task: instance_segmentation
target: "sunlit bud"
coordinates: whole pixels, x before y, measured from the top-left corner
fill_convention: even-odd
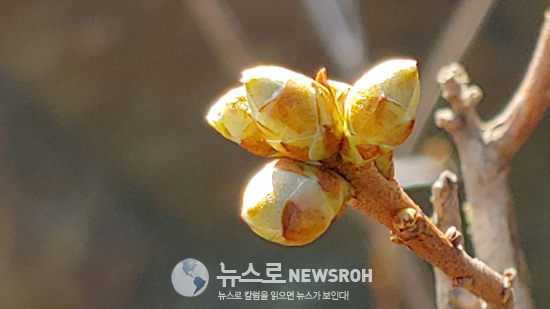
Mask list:
[[[276,156],[280,154],[266,142],[263,134],[259,129],[254,121],[251,117],[249,111],[249,107],[244,86],[231,90],[221,97],[211,108],[206,118],[210,125],[226,138],[238,144],[242,147],[255,154],[262,156]]]
[[[369,71],[353,85],[348,94],[345,103],[345,120],[350,133],[361,137],[372,144],[393,146],[401,144],[409,135],[412,130],[420,93],[420,87],[416,60],[395,59],[381,63]]]
[[[251,179],[244,193],[241,217],[257,235],[269,241],[288,246],[297,246],[309,243],[318,238],[343,211],[345,198],[348,193],[348,184],[343,178],[332,172],[323,170],[318,167],[289,159],[283,158],[269,163]]]
[[[257,123],[260,129],[264,134],[268,143],[285,156],[304,161],[315,161],[325,159],[338,151],[342,135],[342,118],[338,111],[332,94],[323,84],[305,76],[280,67],[270,66],[259,66],[244,71],[241,81],[245,85],[252,117]]]
[[[369,71],[354,84],[347,94],[344,105],[344,117],[347,142],[347,149],[343,153],[344,158],[357,162],[363,162],[371,160],[387,152],[380,146],[395,146],[403,143],[412,131],[417,106],[419,101],[420,89],[416,61],[405,59],[395,59],[381,63]]]

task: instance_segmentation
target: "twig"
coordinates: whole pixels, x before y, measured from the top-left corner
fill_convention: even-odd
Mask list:
[[[440,230],[447,231],[445,235],[453,240],[452,242],[463,246],[463,240],[461,227],[462,223],[460,212],[460,205],[458,199],[458,184],[456,175],[449,171],[444,171],[432,185],[432,195],[430,200],[434,208],[433,221]],[[434,270],[436,290],[436,300],[438,309],[479,309],[483,308],[482,302],[472,294],[462,288],[452,286],[452,280],[440,270],[436,268]]]
[[[511,159],[521,147],[530,135],[543,116],[546,109],[550,107],[550,11],[545,12],[545,19],[533,57],[526,74],[519,88],[512,99],[503,112],[487,124],[484,139],[488,141],[493,142],[499,153],[506,159]]]
[[[509,267],[518,268],[518,280],[513,281],[517,308],[533,308],[527,285],[527,269],[523,254],[518,243],[514,208],[508,182],[509,162],[540,120],[544,112],[550,105],[549,93],[550,89],[550,13],[547,12],[534,55],[525,77],[518,91],[502,113],[488,122],[481,121],[474,107],[482,99],[482,92],[477,86],[471,85],[467,74],[461,66],[454,64],[442,69],[439,78],[443,97],[451,103],[452,109],[442,109],[436,112],[436,123],[451,134],[456,144],[461,163],[461,167],[466,193],[472,209],[471,223],[473,231],[472,238],[477,256],[498,271],[503,271]]]
[[[435,308],[433,297],[433,285],[427,279],[419,259],[412,253],[405,248],[388,242],[388,230],[383,226],[374,220],[369,220],[366,224],[370,247],[375,249],[369,251],[368,261],[370,267],[376,271],[376,279],[368,286],[372,293],[372,307],[385,309],[400,308],[404,305],[413,303],[415,308],[431,309]]]
[[[512,293],[510,279],[494,271],[482,262],[467,255],[459,246],[455,246],[430,220],[400,187],[395,180],[386,180],[371,163],[361,167],[357,167],[350,163],[345,163],[338,166],[340,173],[345,176],[354,189],[354,193],[347,204],[360,210],[369,216],[374,218],[390,229],[392,235],[391,239],[396,243],[403,244],[453,279],[453,285],[462,287],[467,289],[477,296],[482,297],[489,303],[499,308],[509,308],[512,303]]]

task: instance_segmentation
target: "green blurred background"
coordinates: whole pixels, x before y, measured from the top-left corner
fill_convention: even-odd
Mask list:
[[[414,285],[393,287],[393,303],[377,303],[372,283],[258,285],[241,283],[234,289],[224,289],[216,278],[220,262],[243,273],[251,261],[261,273],[266,262],[281,262],[284,268],[372,268],[375,282],[384,276],[369,257],[383,246],[394,246],[388,242],[373,242],[369,235],[373,223],[351,209],[317,241],[302,248],[286,248],[260,240],[238,218],[241,194],[246,181],[267,160],[252,155],[225,140],[205,124],[204,115],[217,96],[238,83],[240,69],[259,63],[279,64],[311,76],[320,66],[327,66],[330,76],[352,82],[373,63],[391,56],[409,56],[418,59],[421,72],[448,21],[464,1],[440,0],[347,1],[157,0],[0,1],[0,308],[258,308],[433,308],[432,270],[403,249],[393,254],[408,255],[423,276]],[[461,60],[486,94],[478,110],[485,119],[497,113],[517,87],[530,58],[548,1],[500,0],[495,5]],[[550,118],[547,114],[513,162],[511,176],[521,240],[532,275],[532,292],[538,308],[550,308],[550,296],[546,291],[550,281],[550,205]],[[217,300],[218,291],[230,290],[304,291],[337,290],[350,291],[350,301],[276,301],[254,302]],[[174,292],[170,279],[173,266],[188,256],[202,261],[210,271],[210,285],[201,296],[187,299]],[[417,144],[448,136],[434,127],[431,116]],[[430,210],[427,187],[410,190],[416,201]],[[411,277],[404,265],[385,265],[397,270],[394,281],[406,282]],[[328,13],[338,2],[343,19]],[[339,29],[348,29],[353,38],[347,38]],[[424,77],[432,83],[433,88],[436,76]],[[410,301],[428,298],[432,303]]]

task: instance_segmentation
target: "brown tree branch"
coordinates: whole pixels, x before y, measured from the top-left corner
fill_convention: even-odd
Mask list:
[[[473,214],[471,218],[473,243],[477,256],[497,271],[501,272],[511,267],[517,268],[519,272],[519,279],[514,281],[514,289],[517,308],[532,308],[529,292],[525,282],[526,267],[522,253],[517,240],[517,233],[511,196],[508,185],[508,161],[501,156],[495,148],[487,144],[483,137],[483,129],[485,125],[478,116],[475,106],[482,98],[482,91],[476,86],[469,85],[469,79],[463,68],[456,63],[442,69],[439,78],[443,97],[451,103],[452,109],[445,108],[437,111],[435,115],[437,125],[448,131],[452,136],[456,144],[461,164],[460,165],[464,181],[466,194]]]
[[[461,228],[462,222],[460,214],[460,205],[458,199],[458,183],[457,176],[453,173],[449,171],[444,171],[432,185],[432,195],[430,201],[432,202],[434,209],[432,220],[440,230],[447,231],[446,236],[451,239],[454,244],[463,245],[463,241]],[[475,296],[462,288],[452,286],[452,280],[440,270],[436,268],[434,270],[436,290],[436,301],[438,309],[479,309],[483,308],[483,303]]]
[[[517,308],[533,308],[527,283],[527,269],[524,257],[518,242],[515,212],[508,183],[509,162],[534,129],[542,117],[544,112],[550,105],[550,13],[547,12],[534,55],[525,77],[519,89],[501,114],[486,122],[481,121],[474,107],[482,98],[481,90],[477,86],[471,85],[467,74],[461,66],[453,64],[440,70],[439,80],[443,97],[451,103],[452,109],[442,109],[436,112],[436,124],[449,132],[452,136],[456,144],[461,163],[461,169],[467,195],[471,208],[472,240],[477,256],[497,271],[501,272],[510,267],[518,268],[518,279],[514,281],[515,303]]]
[[[348,204],[360,210],[369,216],[374,218],[391,230],[391,239],[396,243],[404,245],[452,278],[454,286],[459,286],[467,289],[477,296],[482,297],[496,308],[510,308],[512,301],[511,279],[493,270],[482,262],[467,255],[459,246],[455,246],[431,221],[400,187],[396,181],[385,179],[371,163],[361,167],[357,167],[350,163],[338,165],[339,172],[347,178],[354,190]]]
[[[498,153],[506,159],[511,159],[527,139],[543,116],[546,109],[550,107],[550,11],[545,12],[545,19],[532,60],[524,78],[519,88],[510,102],[502,113],[486,124],[485,135],[484,139],[495,143]]]
[[[432,309],[436,308],[433,300],[433,285],[427,279],[424,272],[421,261],[412,253],[402,246],[388,242],[388,229],[371,218],[366,224],[369,246],[375,250],[369,250],[368,261],[369,268],[376,270],[376,279],[369,285],[369,289],[372,293],[372,308],[396,309],[403,308],[403,305],[412,304],[417,308],[428,309]]]

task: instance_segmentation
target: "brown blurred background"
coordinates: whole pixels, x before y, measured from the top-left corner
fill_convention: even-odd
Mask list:
[[[278,64],[309,75],[326,65],[332,77],[352,82],[373,63],[390,56],[409,56],[418,59],[421,72],[441,38],[440,34],[465,1],[439,0],[343,1],[161,0],[0,1],[0,308],[256,308],[259,302],[217,301],[222,282],[214,278],[221,262],[243,272],[252,261],[260,272],[266,262],[282,262],[284,268],[373,268],[375,283],[379,274],[369,258],[379,245],[369,239],[370,223],[351,209],[317,242],[301,248],[286,248],[260,240],[238,219],[239,201],[245,181],[267,160],[253,156],[223,138],[205,125],[204,116],[213,99],[238,82],[240,69],[259,63]],[[548,1],[497,0],[461,60],[487,95],[479,107],[482,117],[490,117],[503,106],[521,79],[532,52]],[[550,202],[550,116],[546,116],[513,162],[512,183],[522,244],[532,273],[533,294],[538,308],[550,308],[550,296],[545,291],[550,282]],[[304,291],[349,290],[350,301],[269,301],[260,303],[267,308],[370,308],[375,306],[372,284],[312,284],[258,285],[242,283],[232,290]],[[198,298],[184,298],[173,291],[170,277],[173,266],[188,256],[202,261],[211,272],[208,289]],[[396,286],[394,303],[379,308],[433,308],[433,304],[412,303],[420,289],[409,289]],[[416,144],[448,136],[435,128],[430,117]],[[426,265],[418,262],[428,299],[432,299],[432,270]],[[410,191],[414,198],[429,210],[428,189],[420,186]],[[435,87],[435,76],[425,76],[423,87]],[[409,275],[404,267],[396,280],[405,282]]]

